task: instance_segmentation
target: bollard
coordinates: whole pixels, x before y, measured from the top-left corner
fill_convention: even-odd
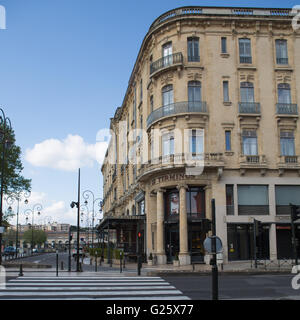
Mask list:
[[[63,261],[61,261],[61,270],[64,270]]]
[[[122,273],[122,256],[120,256],[120,273]]]
[[[82,263],[80,261],[79,266],[79,272],[82,272]]]
[[[56,276],[58,276],[58,250],[56,250]]]
[[[97,253],[95,256],[95,272],[97,272]]]
[[[19,276],[23,276],[23,271],[22,264],[20,264],[20,267]]]

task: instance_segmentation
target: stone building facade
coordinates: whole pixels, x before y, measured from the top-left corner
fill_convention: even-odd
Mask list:
[[[155,20],[144,39],[132,72],[122,106],[117,109],[111,123],[112,136],[102,168],[104,184],[104,218],[98,228],[112,230],[118,246],[125,248],[135,247],[155,256],[158,264],[170,262],[178,255],[181,265],[204,260],[203,242],[209,233],[209,221],[211,217],[211,199],[216,200],[217,234],[223,242],[224,262],[236,260],[249,260],[253,258],[253,219],[263,222],[258,242],[258,257],[266,259],[291,258],[289,203],[300,204],[300,139],[298,107],[300,103],[300,31],[292,27],[293,13],[291,9],[185,7],[169,11]],[[138,232],[141,237],[139,247],[137,239]],[[299,238],[300,229],[296,229]]]

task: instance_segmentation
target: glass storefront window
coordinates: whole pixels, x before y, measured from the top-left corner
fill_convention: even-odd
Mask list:
[[[205,192],[203,188],[192,188],[188,190],[187,191],[186,195],[187,209],[187,215],[200,216],[201,218],[205,218]]]

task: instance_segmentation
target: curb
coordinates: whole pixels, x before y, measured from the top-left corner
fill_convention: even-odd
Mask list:
[[[217,273],[221,276],[225,276],[244,275],[272,275],[287,274],[291,274],[291,271],[285,270],[276,270],[272,271],[260,270],[262,271],[254,270],[244,270],[242,271],[237,270],[233,271],[220,271]],[[200,276],[209,276],[211,275],[211,271],[149,271],[145,274],[148,276]]]

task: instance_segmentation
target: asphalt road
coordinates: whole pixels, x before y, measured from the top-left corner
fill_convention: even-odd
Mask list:
[[[56,268],[56,253],[45,253],[47,254],[43,254],[35,256],[19,259],[18,262],[30,262],[48,265],[50,265],[54,268]],[[69,258],[68,252],[60,252],[58,255],[58,260],[59,270],[61,270],[62,264],[63,262],[63,270],[67,271],[68,269],[68,256]],[[82,265],[83,271],[95,271],[95,267],[96,266],[84,263]],[[71,270],[74,271],[76,270],[76,261],[71,255]],[[111,270],[111,268],[109,267],[101,267],[98,264],[97,269],[98,271],[102,271]],[[82,262],[81,258],[80,261]],[[47,272],[47,269],[43,269],[46,270]],[[86,260],[83,261],[86,262]]]
[[[294,275],[290,274],[272,275],[239,275],[219,275],[219,299],[256,300],[300,300],[300,289],[295,291],[292,287],[291,282]],[[193,300],[211,300],[212,296],[211,283],[211,276],[171,276],[173,277],[164,276],[163,278]]]

